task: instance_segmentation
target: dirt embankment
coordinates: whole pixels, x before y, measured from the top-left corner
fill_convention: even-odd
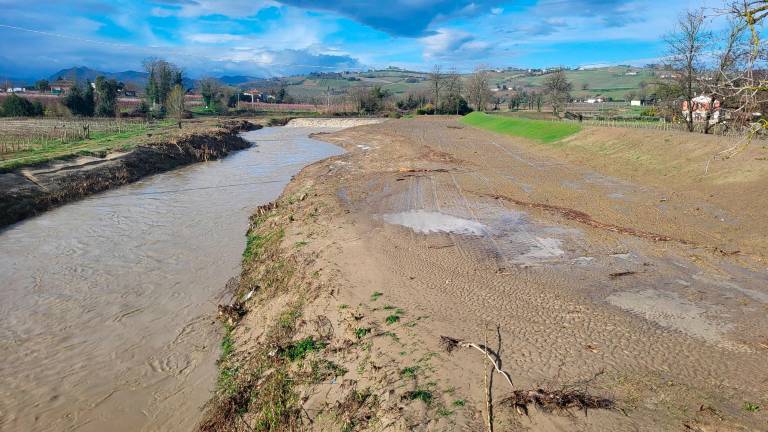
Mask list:
[[[665,185],[621,179],[551,155],[527,142],[462,127],[452,118],[420,118],[359,127],[317,137],[344,147],[348,153],[309,166],[292,181],[276,205],[264,207],[253,217],[234,303],[219,309],[226,327],[217,391],[200,429],[221,431],[334,430],[487,430],[489,414],[497,430],[761,430],[765,424],[767,308],[766,274],[760,254],[718,253],[733,244],[749,246],[746,231],[763,234],[762,221],[743,216],[733,225],[726,215],[739,210],[728,201],[700,202],[712,184],[669,182]],[[484,345],[509,377],[484,370]],[[673,194],[682,187],[696,187],[694,195]],[[559,404],[572,408],[565,416]],[[665,235],[687,241],[666,241]],[[765,175],[754,180],[765,186]]]
[[[91,194],[136,181],[146,176],[166,171],[191,163],[221,158],[233,151],[247,148],[251,145],[237,134],[241,132],[261,128],[261,125],[241,120],[222,122],[217,126],[182,134],[168,140],[137,147],[127,152],[110,154],[103,158],[81,157],[73,160],[55,161],[38,166],[21,168],[12,172],[0,174],[0,228],[14,223],[59,205],[79,199]]]

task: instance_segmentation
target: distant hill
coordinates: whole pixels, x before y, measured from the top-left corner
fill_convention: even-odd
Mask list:
[[[70,80],[76,80],[81,82],[88,81],[94,81],[98,75],[124,82],[145,83],[148,75],[143,72],[134,71],[114,72],[105,72],[82,66],[63,69],[51,75],[47,80],[52,81],[56,81],[59,77]]]
[[[63,69],[51,75],[48,80],[52,82],[56,80],[60,77],[70,80],[75,80],[79,82],[91,81],[95,81],[96,77],[101,76],[126,83],[132,83],[141,87],[145,87],[148,76],[148,73],[137,71],[107,72],[92,69],[87,67],[82,66]],[[195,87],[196,81],[190,78],[183,78],[183,85],[187,88],[191,88]]]
[[[7,86],[9,87],[28,86],[32,85],[36,80],[29,78],[23,78],[1,75],[0,76],[0,88]]]
[[[370,87],[377,86],[397,96],[402,96],[411,91],[423,92],[428,90],[428,73],[401,69],[391,68],[361,72],[316,72],[311,74],[265,78],[246,75],[226,75],[216,78],[227,85],[248,89],[253,88],[266,90],[284,87],[290,95],[303,100],[324,98],[328,95],[342,95],[357,87]],[[573,69],[566,70],[566,75],[573,85],[572,96],[581,99],[598,96],[621,100],[653,84],[656,80],[657,69],[645,67],[617,66]],[[489,71],[490,84],[500,97],[505,98],[505,89],[523,89],[527,91],[540,91],[550,70],[508,68]],[[102,75],[143,88],[146,84],[147,74],[139,71],[105,72],[85,67],[75,67],[61,70],[50,76],[49,81],[55,81],[59,76],[70,79],[76,78],[80,82],[87,80],[94,81],[97,76]],[[185,78],[184,83],[185,88],[195,88],[196,80]],[[4,75],[2,65],[0,63],[0,75]],[[36,80],[27,80],[29,84]],[[462,74],[465,80],[468,75]]]
[[[235,86],[250,82],[254,82],[260,79],[259,77],[240,75],[236,75],[234,76],[222,76],[218,78],[221,82],[230,85]]]

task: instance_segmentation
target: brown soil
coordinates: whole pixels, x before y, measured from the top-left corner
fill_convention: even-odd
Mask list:
[[[247,148],[250,144],[238,136],[239,132],[255,129],[262,126],[245,121],[227,121],[213,126],[197,127],[182,131],[178,135],[145,145],[140,145],[126,153],[114,153],[99,157],[81,157],[74,159],[53,161],[42,165],[23,168],[7,173],[0,173],[0,228],[14,223],[49,209],[84,197],[91,194],[136,181],[143,177],[192,163],[224,157],[232,151]]]
[[[349,153],[307,167],[289,186],[277,204],[254,217],[244,267],[237,290],[231,354],[222,359],[223,378],[202,430],[483,430],[487,421],[484,355],[475,349],[442,351],[442,336],[490,347],[512,379],[514,391],[502,375],[489,372],[495,430],[692,430],[696,431],[765,430],[768,420],[768,288],[764,210],[768,201],[768,171],[757,157],[765,150],[754,144],[730,159],[711,161],[707,176],[701,177],[706,160],[731,144],[711,137],[591,128],[558,145],[546,146],[468,128],[457,129],[454,117],[397,120],[317,136],[345,148]],[[286,356],[305,338],[321,342],[300,357]],[[655,163],[636,162],[634,142],[642,146],[639,154],[660,159]],[[452,223],[462,219],[465,225],[437,233],[434,223]],[[531,404],[526,417],[519,408]]]

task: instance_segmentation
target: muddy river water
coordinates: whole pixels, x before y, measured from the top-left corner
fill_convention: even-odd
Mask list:
[[[201,407],[210,396],[215,384],[215,360],[218,355],[219,327],[213,318],[227,279],[237,274],[249,215],[256,206],[275,199],[293,175],[310,162],[343,152],[337,147],[308,138],[309,133],[331,129],[289,127],[264,129],[243,134],[258,145],[218,161],[194,165],[163,174],[62,207],[16,225],[0,233],[0,430],[15,431],[83,431],[190,430],[199,419]]]

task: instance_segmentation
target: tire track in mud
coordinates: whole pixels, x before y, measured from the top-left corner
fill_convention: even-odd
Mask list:
[[[527,230],[518,230],[515,234],[516,236],[521,238],[522,242],[527,245],[535,245],[542,249],[542,250],[547,249],[547,245],[543,244],[535,234]],[[479,173],[479,172],[470,173],[487,187],[495,195],[496,191],[492,185],[489,177]],[[493,200],[494,206],[501,212],[507,212],[508,210],[504,205],[500,205],[497,200]],[[541,263],[553,263],[552,259],[548,259]],[[520,255],[524,255],[523,251],[519,251]]]
[[[383,274],[381,287],[386,297],[406,307],[408,313],[427,313],[430,317],[426,325],[418,325],[420,336],[429,341],[444,330],[472,340],[482,336],[482,323],[493,319],[503,330],[505,369],[511,370],[523,385],[542,383],[557,377],[567,383],[569,379],[587,376],[598,368],[607,368],[612,379],[638,377],[655,391],[657,385],[676,402],[700,403],[702,398],[732,398],[746,391],[752,396],[764,386],[750,377],[762,374],[760,357],[753,354],[735,354],[709,345],[678,331],[657,325],[640,316],[582,297],[583,288],[595,283],[605,283],[603,276],[585,272],[576,273],[566,266],[515,267],[502,274],[491,271],[473,258],[471,249],[462,250],[463,245],[488,241],[460,236],[416,235],[400,230],[383,230],[370,246],[373,250],[377,244],[394,245],[380,248],[381,254],[372,261]],[[447,211],[468,211],[475,220],[498,209],[510,212],[517,204],[493,197],[509,192],[503,173],[505,169],[514,170],[519,165],[502,155],[477,171],[449,172],[455,165],[446,163],[449,170],[436,172],[435,166],[426,166],[400,185],[412,188],[415,197],[419,188],[431,187],[435,208]],[[435,122],[409,134],[417,144],[417,153],[426,141],[443,151],[447,148],[459,156],[489,148],[484,142],[452,141]],[[458,248],[428,250],[429,238],[450,238]],[[643,406],[643,414],[656,409],[664,418],[664,406]],[[453,379],[476,384],[472,377],[457,377]],[[533,220],[539,219],[542,213],[531,210]],[[556,217],[555,225],[572,225]],[[693,398],[676,395],[683,392],[693,393]],[[439,162],[428,158],[416,158],[421,162]],[[418,200],[410,199],[410,206],[417,206]],[[739,367],[722,367],[737,362]],[[717,388],[713,382],[725,383]],[[674,386],[664,384],[674,381]]]
[[[529,208],[535,208],[558,214],[568,219],[596,228],[645,239],[657,242],[673,242],[684,245],[696,247],[701,247],[722,255],[731,255],[740,254],[740,251],[727,251],[717,246],[709,246],[698,244],[693,241],[672,236],[635,228],[597,221],[585,212],[565,207],[514,199],[495,192],[491,194],[480,194],[496,199],[502,199],[516,205]],[[551,167],[555,167],[591,185],[609,188],[616,186],[610,178],[598,173],[589,171],[585,174],[563,162],[533,162],[517,154],[494,140],[488,142],[514,159],[531,167],[539,170]],[[708,238],[716,243],[723,243],[722,239],[695,226],[687,225],[686,228],[691,230],[703,238]],[[617,218],[622,217],[609,207],[601,210]],[[629,183],[627,185],[633,187],[632,192],[649,190],[645,188]],[[664,212],[654,205],[655,212],[660,218],[664,218]],[[604,180],[596,182],[595,177]],[[585,176],[590,177],[585,180]]]
[[[519,206],[538,209],[559,214],[567,219],[576,221],[592,227],[629,235],[650,240],[663,242],[672,241],[686,245],[692,245],[690,241],[665,235],[613,224],[600,222],[594,219],[587,213],[561,206],[519,200],[499,193],[493,188],[491,178],[475,171],[474,174],[485,181],[484,183],[491,193],[469,191],[474,194],[508,202]],[[494,140],[487,141],[512,158],[529,166],[538,169],[555,166],[564,169],[573,175],[577,172],[572,169],[568,169],[566,164],[558,162],[535,163],[513,152]],[[473,147],[480,149],[476,142]],[[438,144],[444,152],[442,145]],[[439,142],[444,140],[436,140]]]
[[[482,224],[476,213],[456,179],[454,173],[448,171],[455,190],[458,195],[448,193],[448,195],[453,195],[452,200],[456,204],[459,196],[462,202],[456,207],[464,207],[473,220],[477,223]],[[482,236],[485,242],[490,244],[495,252],[495,260],[501,260],[504,264],[504,268],[507,264],[507,257],[502,253],[501,249],[491,233],[484,229]],[[466,242],[468,247],[479,256],[486,255],[484,248],[471,240]],[[449,154],[441,143],[443,139],[436,139],[435,144],[442,153]],[[421,144],[427,147],[426,131],[423,131],[421,138]],[[456,239],[452,237],[455,243],[458,244]],[[434,185],[434,176],[430,175],[433,179]]]

